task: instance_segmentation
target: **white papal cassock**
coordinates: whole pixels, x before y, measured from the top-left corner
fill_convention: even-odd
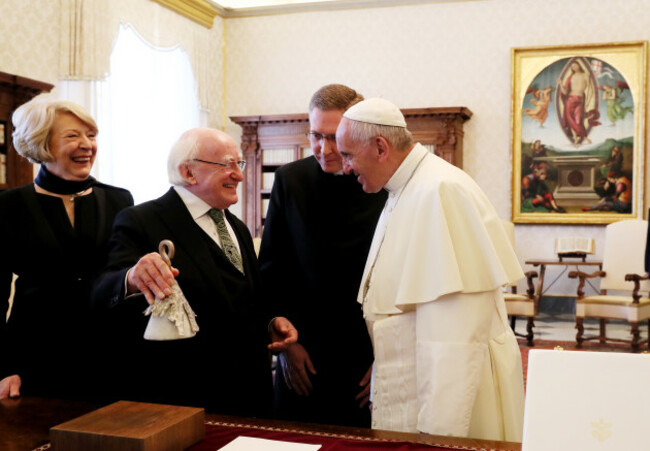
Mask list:
[[[466,173],[429,152],[418,143],[384,187],[390,195],[379,220],[366,265],[358,299],[363,308],[375,350],[375,367],[372,389],[372,428],[498,440],[521,441],[522,434],[524,395],[521,356],[516,339],[508,324],[501,288],[503,284],[520,279],[523,273],[499,218],[484,193]]]

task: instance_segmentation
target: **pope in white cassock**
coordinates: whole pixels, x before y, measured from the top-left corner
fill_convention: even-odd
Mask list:
[[[373,343],[375,356],[372,422],[372,428],[497,440],[522,441],[524,395],[521,356],[516,339],[508,324],[501,286],[524,276],[499,218],[484,193],[466,173],[431,153],[419,143],[415,144],[399,109],[385,99],[373,98],[361,102],[346,111],[335,135],[346,173],[354,172],[366,192],[388,191],[389,197],[376,228],[358,295]]]

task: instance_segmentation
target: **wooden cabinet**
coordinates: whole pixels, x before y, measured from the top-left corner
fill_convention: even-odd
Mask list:
[[[49,92],[54,85],[6,73],[0,71],[0,190],[11,188],[31,183],[33,179],[33,173],[32,164],[15,152],[11,138],[13,130],[11,119],[11,115],[16,108],[42,92]]]
[[[283,164],[312,155],[306,134],[309,130],[308,114],[286,114],[282,115],[248,116],[231,116],[230,119],[242,127],[241,146],[244,158],[247,162],[243,190],[243,219],[254,237],[260,237],[268,204],[275,170]],[[424,145],[437,155],[457,166],[462,168],[463,125],[472,115],[471,111],[464,107],[447,107],[443,108],[402,109],[408,127],[416,141]]]

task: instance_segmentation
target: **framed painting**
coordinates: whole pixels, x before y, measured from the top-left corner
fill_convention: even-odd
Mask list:
[[[646,92],[647,42],[637,42],[553,47],[513,48],[511,53],[513,118],[512,141],[513,169],[512,173],[513,219],[515,223],[606,224],[619,220],[643,217],[645,140],[646,132]]]

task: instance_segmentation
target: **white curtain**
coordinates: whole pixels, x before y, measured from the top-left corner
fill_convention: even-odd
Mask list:
[[[110,75],[105,82],[95,82],[92,89],[97,108],[91,108],[99,125],[98,145],[99,149],[95,167],[95,175],[100,181],[129,189],[138,203],[155,198],[163,194],[169,186],[166,165],[167,155],[172,144],[185,130],[202,125],[201,115],[195,80],[188,55],[178,46],[165,48],[154,46],[146,41],[129,25],[121,25],[111,56],[110,65]]]
[[[59,0],[61,12],[60,43],[59,61],[61,80],[80,81],[103,81],[110,72],[110,56],[113,49],[118,31],[123,23],[130,23],[146,41],[160,47],[179,45],[187,52],[194,72],[200,104],[205,109],[211,111],[212,126],[217,126],[220,120],[219,107],[219,90],[223,80],[223,22],[217,19],[214,26],[210,29],[190,21],[170,9],[155,2],[146,0]]]

